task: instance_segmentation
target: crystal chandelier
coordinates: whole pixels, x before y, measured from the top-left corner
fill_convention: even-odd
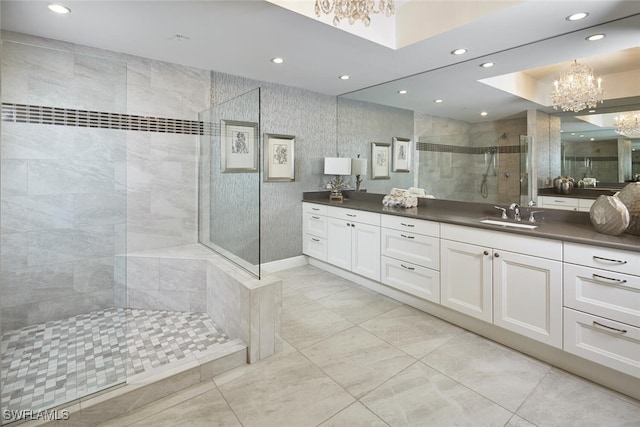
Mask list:
[[[370,14],[382,13],[389,18],[395,11],[394,0],[378,0],[376,5],[376,0],[315,0],[315,12],[317,17],[320,17],[321,13],[328,14],[334,11],[333,25],[337,27],[341,19],[347,18],[352,26],[357,20],[362,20],[365,26],[369,26],[371,22]]]
[[[616,132],[623,135],[630,137],[640,137],[640,111],[632,111],[628,112],[624,112],[614,118],[614,123],[616,128]]]
[[[603,92],[602,87],[602,79],[594,77],[592,68],[579,64],[575,60],[569,69],[561,74],[559,78],[554,81],[554,89],[551,94],[554,110],[560,108],[564,111],[570,111],[577,112],[587,108],[595,108],[597,103],[602,101]]]

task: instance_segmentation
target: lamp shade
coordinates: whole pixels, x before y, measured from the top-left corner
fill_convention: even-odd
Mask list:
[[[324,175],[351,175],[351,158],[328,157],[324,157]]]
[[[351,160],[351,175],[365,175],[367,172],[367,159],[355,158]]]

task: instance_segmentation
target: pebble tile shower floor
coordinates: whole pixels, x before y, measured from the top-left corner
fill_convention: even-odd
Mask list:
[[[113,308],[31,326],[9,332],[2,337],[2,387],[1,396],[2,410],[44,410],[79,398],[125,381],[127,377],[152,370],[229,341],[229,337],[204,313],[198,313]]]

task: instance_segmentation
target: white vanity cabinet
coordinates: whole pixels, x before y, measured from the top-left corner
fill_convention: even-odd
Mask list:
[[[564,242],[564,350],[582,357],[640,378],[640,253]]]
[[[562,348],[562,262],[562,242],[446,224],[441,224],[441,304],[471,316],[558,348]]]
[[[557,196],[539,196],[538,198],[537,207],[550,209],[571,210],[576,211],[589,212],[591,207],[595,201],[595,199],[586,199]]]
[[[373,213],[329,206],[327,210],[327,262],[336,266],[376,281],[380,281],[380,214]]]
[[[327,206],[308,203],[303,203],[303,253],[307,255],[325,262],[327,261]]]
[[[440,224],[436,222],[408,218],[390,215],[381,215],[381,280],[384,284],[399,290],[436,303],[440,303],[440,247],[439,242]]]

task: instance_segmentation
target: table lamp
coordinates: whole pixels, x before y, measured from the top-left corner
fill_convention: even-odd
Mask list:
[[[361,176],[366,174],[367,170],[367,159],[361,159],[359,154],[358,157],[354,159],[351,159],[351,174],[356,176],[356,191],[360,191],[360,185],[362,181]]]
[[[347,186],[342,177],[351,175],[351,158],[328,157],[324,157],[324,175],[335,175],[329,182],[332,190],[330,196],[330,200],[336,200],[342,203],[343,199],[342,190]]]

